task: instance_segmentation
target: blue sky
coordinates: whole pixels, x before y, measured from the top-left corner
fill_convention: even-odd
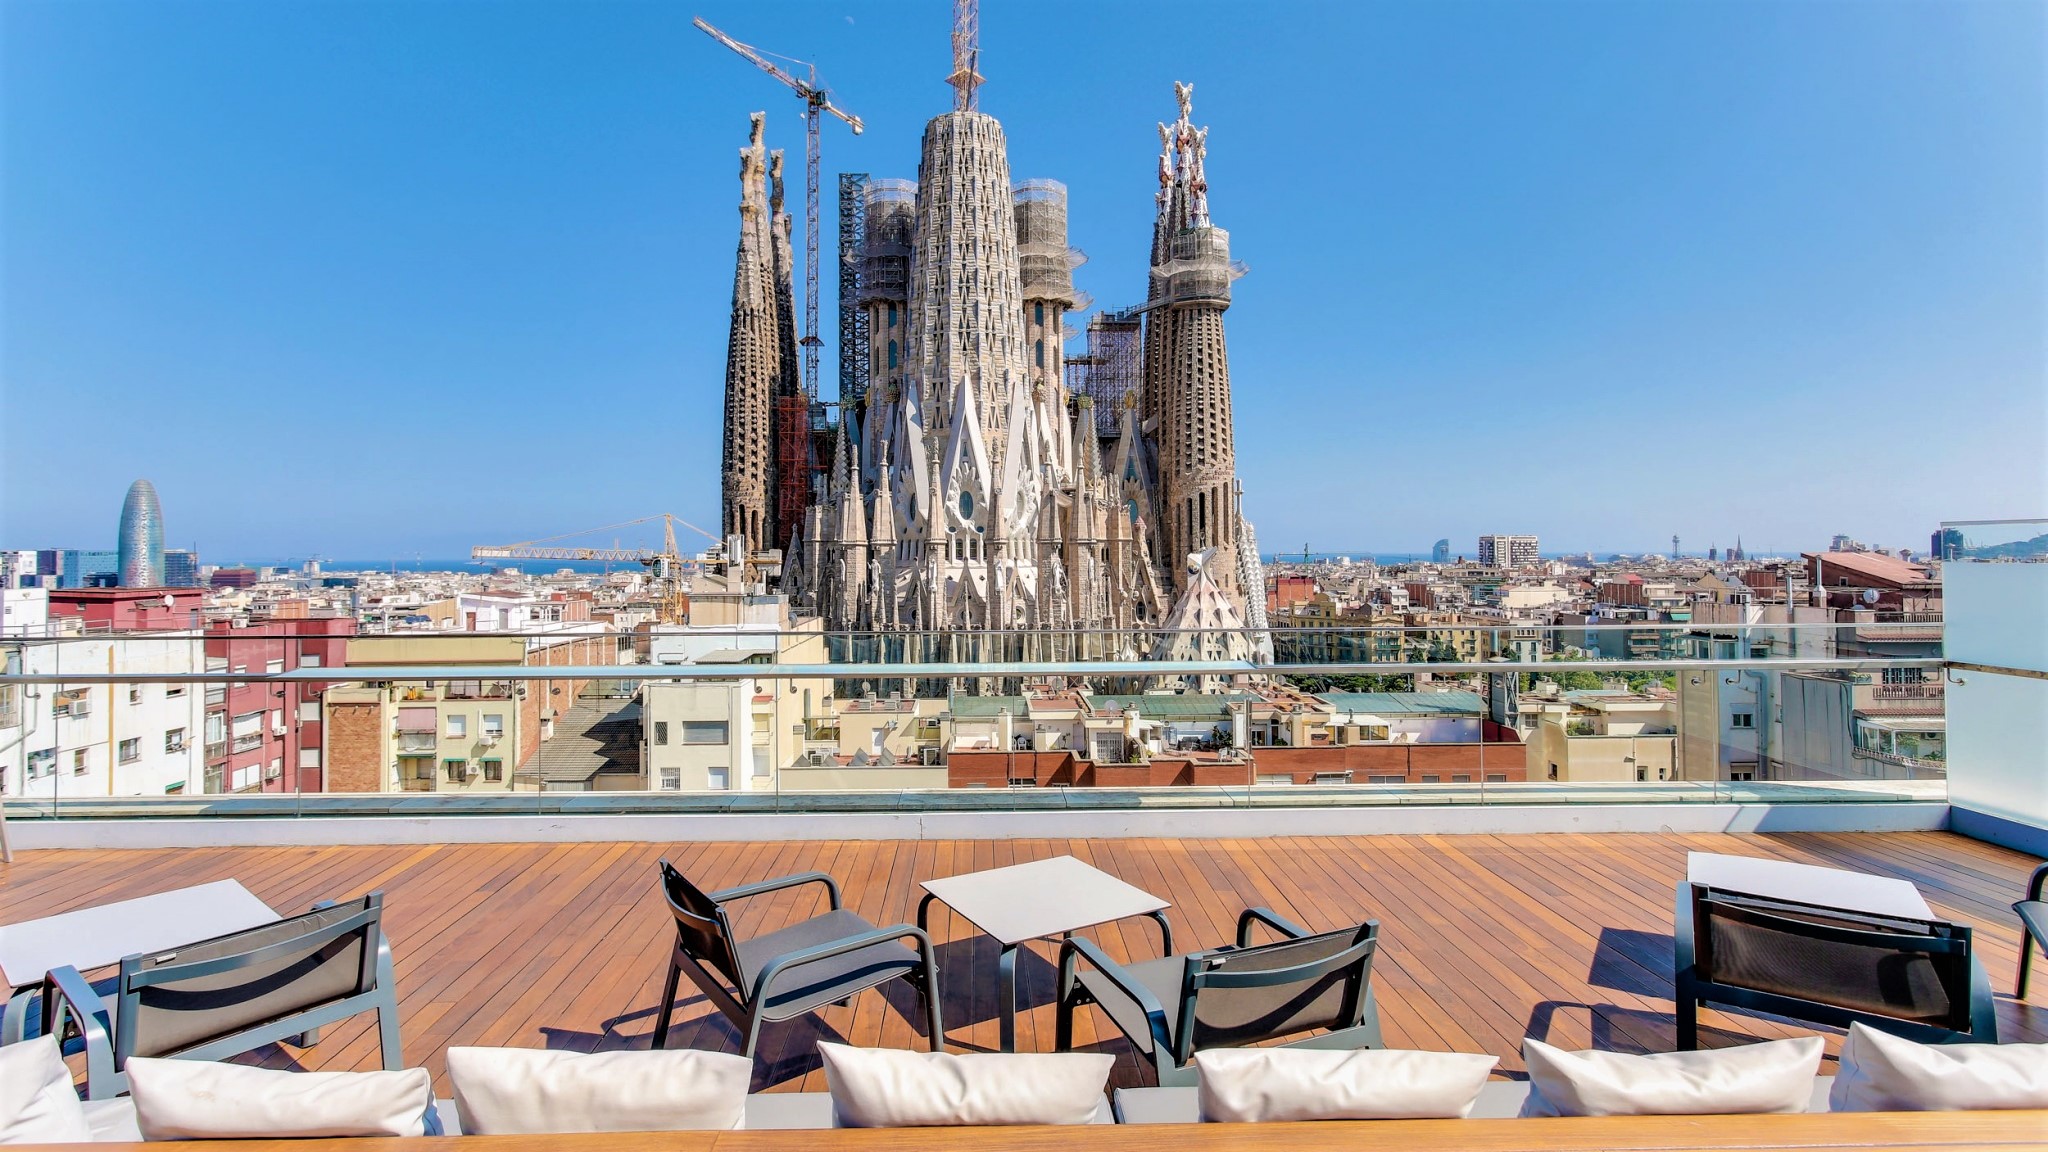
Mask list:
[[[1313,5],[985,2],[982,106],[1006,124],[1014,175],[1066,181],[1083,288],[1112,307],[1142,297],[1157,121],[1172,116],[1171,80],[1192,80],[1209,136],[1213,212],[1250,268],[1228,317],[1245,504],[1267,549],[1413,551],[1491,531],[1537,531],[1550,548],[1726,547],[1811,548],[1833,532],[1922,548],[1937,519],[2038,515],[2048,506],[2048,191],[2044,6],[2036,3],[1428,2]],[[716,528],[721,381],[737,207],[736,152],[756,108],[800,171],[800,102],[689,26],[694,13],[767,50],[810,59],[869,130],[859,139],[828,123],[825,169],[913,178],[922,121],[945,108],[949,6],[936,0],[776,5],[718,0],[553,3],[12,0],[0,5],[0,450],[0,546],[111,546],[126,485],[147,475],[162,493],[170,541],[210,558],[443,555],[668,511]]]

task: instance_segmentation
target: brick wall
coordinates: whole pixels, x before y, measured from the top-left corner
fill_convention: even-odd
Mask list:
[[[1468,775],[1475,784],[1490,776],[1505,776],[1508,783],[1526,780],[1526,757],[1519,743],[1409,744],[1258,748],[1252,750],[1257,775],[1289,774],[1297,784],[1312,783],[1316,773],[1351,771],[1353,783],[1369,783],[1372,776],[1400,776],[1406,783],[1422,783],[1425,775],[1437,776],[1442,783],[1453,783],[1453,776]]]
[[[326,760],[325,772],[327,792],[373,793],[381,791],[387,770],[382,751],[384,710],[380,703],[362,702],[358,703],[331,703],[327,709]]]

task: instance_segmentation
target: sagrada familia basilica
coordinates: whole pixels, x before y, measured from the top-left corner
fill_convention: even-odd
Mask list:
[[[1254,658],[1264,626],[1264,579],[1236,473],[1225,314],[1242,267],[1230,261],[1228,232],[1212,223],[1205,165],[1208,131],[1192,122],[1192,86],[1175,84],[1179,115],[1161,126],[1147,302],[1125,315],[1142,318],[1142,383],[1097,412],[1098,397],[1068,391],[1063,350],[1068,312],[1083,304],[1072,273],[1083,258],[1066,243],[1066,188],[1053,181],[1012,182],[1002,125],[976,108],[972,73],[955,79],[955,108],[926,124],[916,182],[875,180],[868,185],[858,305],[866,311],[869,356],[866,393],[843,406],[826,471],[797,523],[777,522],[773,401],[795,386],[789,218],[782,206],[781,155],[764,153],[759,116],[742,159],[741,237],[735,274],[725,410],[724,531],[754,549],[783,549],[781,591],[835,632],[1061,631],[1110,637],[1099,651],[1157,658]]]

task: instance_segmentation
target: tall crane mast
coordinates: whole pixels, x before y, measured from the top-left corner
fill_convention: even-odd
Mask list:
[[[808,80],[800,79],[766,58],[753,47],[738,41],[698,16],[695,26],[786,86],[804,101],[806,110],[806,158],[804,323],[800,342],[804,349],[802,384],[805,392],[803,411],[778,410],[778,424],[800,418],[802,429],[778,428],[778,442],[809,449],[810,413],[818,404],[818,364],[822,341],[818,333],[820,282],[820,131],[822,114],[829,113],[844,122],[856,136],[864,131],[863,120],[833,104],[828,90],[819,85],[815,63],[791,61],[807,69]],[[779,510],[786,520],[793,504],[798,512],[807,500],[810,476],[780,476],[778,486],[782,491]],[[788,471],[791,464],[801,473],[809,473],[809,451],[803,451],[793,460],[778,460]],[[780,528],[785,534],[801,526],[784,522]]]

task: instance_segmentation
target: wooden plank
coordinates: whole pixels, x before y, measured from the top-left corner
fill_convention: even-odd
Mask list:
[[[1286,1152],[1407,1152],[1418,1149],[1470,1152],[1574,1152],[1890,1148],[1901,1152],[2038,1148],[2048,1125],[2048,1111],[1830,1114],[1470,1120],[1359,1121],[1254,1125],[1216,1124],[1115,1126],[631,1133],[578,1135],[427,1137],[404,1140],[260,1140],[101,1145],[113,1152],[374,1152],[403,1147],[414,1152],[763,1152],[801,1147],[818,1152],[958,1152],[1182,1152],[1211,1149]]]
[[[1943,832],[1272,838],[1234,841],[1118,840],[437,845],[185,850],[23,852],[0,872],[0,922],[11,922],[159,890],[233,876],[280,911],[381,887],[395,953],[406,1058],[442,1076],[440,1053],[452,1043],[611,1049],[646,1045],[673,925],[656,887],[654,861],[667,855],[707,889],[817,868],[840,878],[848,905],[879,924],[913,921],[923,879],[1067,853],[1169,900],[1179,950],[1227,943],[1241,907],[1262,903],[1317,930],[1377,915],[1384,941],[1374,972],[1387,1039],[1396,1045],[1491,1053],[1512,1073],[1533,1017],[1555,1043],[1663,1050],[1671,1040],[1670,903],[1690,849],[1764,856],[1909,878],[1941,912],[1973,925],[1995,988],[2009,988],[2020,935],[2009,912],[2034,859]],[[768,1027],[758,1088],[822,1090],[813,1048],[820,1035],[891,1047],[922,1048],[906,990],[875,990],[811,1019]],[[932,923],[934,942],[954,956],[940,978],[954,1051],[996,1044],[994,948],[941,906]],[[332,1026],[315,1049],[273,1048],[246,1059],[282,1068],[370,1068],[378,1057],[368,1016]],[[1076,1044],[1117,1055],[1114,1085],[1148,1083],[1150,1073],[1100,1012],[1078,1014]],[[817,892],[801,891],[748,900],[739,911],[743,932],[773,930],[821,910]],[[677,1008],[677,1041],[730,1048],[737,1042],[712,1007],[686,985]],[[1722,1043],[1819,1031],[1837,1044],[1838,1031],[1717,1010],[1705,1017]],[[2030,1004],[1998,998],[2002,1039],[2048,1042],[2048,980]],[[1159,954],[1155,925],[1132,919],[1088,932],[1114,958],[1145,961]],[[1053,1009],[1043,1002],[1019,1019],[1022,1048],[1050,1049]],[[1022,967],[1025,990],[1044,1000],[1045,961],[1057,950],[1040,944]]]

